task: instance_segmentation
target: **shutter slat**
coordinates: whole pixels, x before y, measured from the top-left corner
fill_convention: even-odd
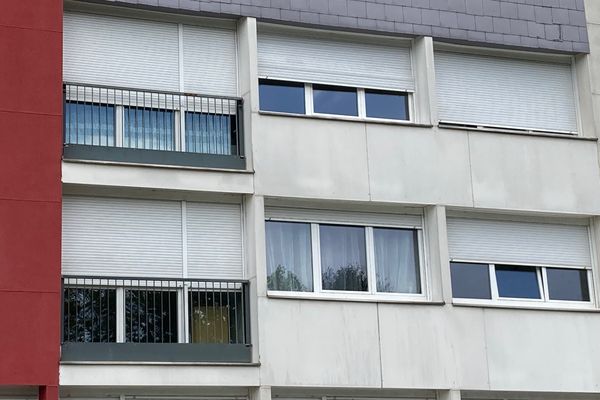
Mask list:
[[[572,73],[570,64],[535,61],[438,51],[435,55],[436,80],[438,95],[438,112],[440,121],[487,126],[510,127],[534,130],[573,132],[577,131],[576,110]]]
[[[260,76],[277,79],[347,86],[401,90],[414,90],[414,84],[412,72],[410,49],[396,42],[392,44],[389,40],[350,39],[342,35],[334,33],[318,34],[301,31],[293,31],[270,27],[260,27],[258,35],[258,67]]]
[[[366,213],[360,212],[298,208],[276,207],[265,207],[265,218],[269,219],[298,221],[349,224],[378,226],[403,227],[422,227],[422,216],[417,214]]]
[[[62,266],[64,274],[116,276],[163,277],[182,277],[181,214],[181,207],[179,202],[165,201],[99,198],[64,196],[63,201]]]
[[[587,226],[489,220],[481,219],[448,218],[447,226],[449,251],[451,259],[500,263],[518,263],[538,265],[576,266],[591,267],[591,256]]]
[[[183,25],[183,59],[185,91],[194,93],[236,97],[237,93],[237,56],[235,32],[231,30]]]
[[[188,276],[192,278],[201,278],[205,277],[229,279],[238,279],[243,278],[241,222],[241,208],[239,204],[222,204],[194,203],[188,202],[186,206],[187,222]]]

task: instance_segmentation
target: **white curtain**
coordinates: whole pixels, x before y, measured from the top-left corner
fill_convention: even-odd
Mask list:
[[[313,291],[310,223],[295,223],[267,221],[266,226],[268,286],[270,290],[297,291]]]
[[[365,240],[365,227],[322,225],[320,227],[320,247],[323,289],[330,290],[367,291],[368,287]]]
[[[403,293],[421,293],[421,288],[418,259],[417,242],[417,234],[415,230],[401,229],[391,229],[373,228],[376,275],[377,279],[377,290],[380,292]]]

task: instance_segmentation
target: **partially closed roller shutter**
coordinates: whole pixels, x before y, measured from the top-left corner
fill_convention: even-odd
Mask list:
[[[436,80],[438,96],[438,111],[440,121],[482,126],[502,127],[564,132],[573,132],[577,131],[575,97],[571,65],[566,63],[546,62],[439,51],[435,55]]]
[[[68,275],[194,278],[208,279],[225,278],[243,278],[241,206],[237,204],[222,204],[189,202],[169,201],[65,196],[63,200],[63,229],[62,242],[63,273]]]
[[[224,204],[192,203],[188,202],[186,206],[187,222],[188,276],[194,278],[210,277],[223,278],[243,278],[242,263],[241,209],[240,204]]]
[[[587,226],[490,220],[484,219],[448,218],[447,226],[449,251],[451,259],[463,261],[478,261],[494,263],[518,263],[538,265],[572,266],[591,267],[590,243]]]
[[[235,32],[232,30],[183,25],[183,50],[184,86],[186,92],[237,97],[237,70],[236,41]]]
[[[121,199],[65,196],[63,200],[63,213],[62,256],[63,274],[114,276],[167,277],[182,277],[182,247],[181,206],[180,202],[145,200]]]
[[[411,65],[410,49],[396,40],[381,38],[367,38],[355,36],[350,37],[342,34],[329,32],[319,33],[278,28],[270,26],[261,26],[258,33],[258,60],[259,76],[276,79],[347,86],[401,90],[414,90],[414,83]]]
[[[178,43],[178,25],[161,22],[90,14],[64,13],[63,52],[63,79],[68,82],[86,83],[125,87],[175,91],[179,90]]]

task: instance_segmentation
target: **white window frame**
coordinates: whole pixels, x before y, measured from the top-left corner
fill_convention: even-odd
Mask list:
[[[287,80],[272,78],[265,76],[259,76],[259,86],[261,80],[282,82],[301,83],[304,85],[304,114],[263,110],[259,110],[260,113],[270,115],[299,116],[350,121],[375,122],[398,124],[408,125],[415,124],[414,101],[414,90],[403,90],[368,87],[348,87],[356,90],[357,96],[357,116],[353,116],[334,114],[318,113],[314,111],[313,85],[320,85],[336,87],[345,87],[338,85],[329,83],[313,82],[309,83],[300,81]],[[377,90],[406,95],[407,99],[408,119],[404,120],[383,118],[367,117],[366,112],[366,99],[365,90]]]
[[[491,299],[457,298],[453,295],[452,304],[467,305],[485,305],[506,307],[543,308],[586,309],[595,308],[595,298],[592,271],[591,267],[585,267],[569,265],[547,265],[525,263],[493,262],[477,260],[455,259],[450,259],[450,263],[464,263],[488,265]],[[540,294],[540,299],[531,299],[500,297],[496,280],[496,265],[523,267],[531,267],[536,268],[536,272]],[[587,278],[588,290],[590,301],[578,301],[554,300],[550,299],[547,276],[547,270],[552,268],[582,270],[587,272]]]
[[[279,218],[267,218],[265,222],[305,223],[309,225],[311,236],[311,263],[313,283],[313,290],[308,292],[275,290],[267,289],[268,297],[284,297],[333,300],[371,301],[408,302],[422,302],[431,301],[429,280],[423,226],[393,225],[384,225],[329,221],[314,221]],[[368,290],[363,292],[356,291],[326,290],[322,289],[322,276],[320,246],[320,225],[347,226],[364,228],[365,234],[365,244]],[[417,239],[420,285],[421,293],[398,293],[378,292],[376,286],[376,272],[373,232],[373,228],[398,229],[413,230],[417,232]]]

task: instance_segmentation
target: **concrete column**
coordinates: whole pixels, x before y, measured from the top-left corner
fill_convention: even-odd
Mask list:
[[[587,137],[597,137],[595,118],[598,119],[594,114],[594,96],[592,90],[593,83],[591,70],[592,66],[591,61],[591,56],[587,54],[575,56],[575,62],[574,64],[576,80],[578,109],[578,130],[581,135]]]
[[[39,386],[38,399],[41,400],[59,400],[58,387],[59,386]]]
[[[590,225],[590,232],[591,236],[590,238],[592,246],[592,262],[593,272],[592,274],[595,299],[597,303],[600,302],[600,217],[592,217]]]
[[[428,265],[430,269],[431,295],[433,301],[443,301],[450,304],[452,302],[447,236],[445,206],[436,205],[425,208],[425,220],[426,244]]]
[[[269,386],[262,386],[255,388],[251,388],[249,391],[249,396],[250,400],[271,400],[272,397],[271,392],[271,387]]]
[[[415,77],[415,122],[420,124],[433,125],[437,123],[437,111],[435,85],[435,78],[433,41],[431,37],[420,37],[414,40],[413,51],[413,70]]]
[[[247,161],[247,170],[253,170],[252,137],[252,118],[254,114],[258,112],[259,107],[258,90],[258,73],[257,50],[257,37],[256,18],[244,17],[238,22],[237,31],[238,59],[238,86],[239,92],[244,102],[244,116],[243,120],[244,128],[244,137],[245,153]]]

